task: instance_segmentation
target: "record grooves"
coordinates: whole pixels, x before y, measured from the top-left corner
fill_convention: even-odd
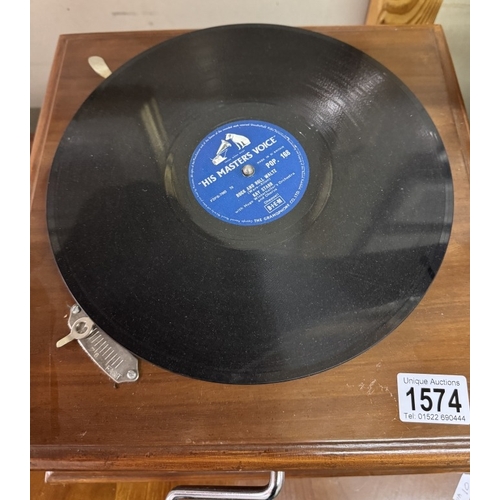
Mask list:
[[[311,375],[338,366],[373,346],[396,328],[420,302],[439,269],[447,247],[452,223],[453,189],[448,159],[436,127],[419,101],[395,75],[367,55],[338,40],[304,30],[272,25],[233,25],[197,31],[166,41],[133,58],[100,84],[80,108],[63,135],[52,165],[47,196],[47,223],[55,259],[71,294],[101,329],[134,354],[169,371],[208,381],[237,384],[274,383]]]

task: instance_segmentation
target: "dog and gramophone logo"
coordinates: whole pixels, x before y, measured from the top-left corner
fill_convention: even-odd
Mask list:
[[[212,158],[212,163],[216,166],[227,159],[227,151],[232,145],[230,141],[237,146],[238,150],[240,150],[252,143],[247,137],[237,134],[229,133],[225,135],[225,139],[222,139],[219,147],[214,158]]]

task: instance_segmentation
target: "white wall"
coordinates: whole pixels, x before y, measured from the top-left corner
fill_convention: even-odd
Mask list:
[[[467,112],[470,117],[470,0],[444,0],[435,22],[442,25],[451,54]]]
[[[252,22],[271,23],[294,26],[351,25],[364,24],[369,1],[363,0],[210,0],[31,0],[30,47],[31,52],[30,95],[30,108],[37,108],[41,106],[55,50],[57,39],[60,34],[95,32],[177,29],[197,29],[227,24]]]

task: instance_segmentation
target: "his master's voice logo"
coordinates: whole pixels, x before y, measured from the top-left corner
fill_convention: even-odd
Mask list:
[[[227,133],[225,139],[221,140],[221,143],[216,153],[216,157],[212,158],[212,163],[216,166],[227,159],[227,149],[232,146],[231,141],[237,146],[238,150],[242,149],[250,144],[250,140],[246,137],[241,135],[229,133]]]

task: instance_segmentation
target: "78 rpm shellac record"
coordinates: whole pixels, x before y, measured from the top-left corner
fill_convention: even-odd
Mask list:
[[[136,355],[167,370],[201,380],[240,385],[279,382],[315,374],[350,360],[387,336],[408,316],[426,293],[444,258],[452,224],[453,194],[449,161],[437,130],[421,103],[393,73],[359,50],[337,40],[302,29],[270,25],[232,25],[196,31],[159,44],[127,62],[101,83],[82,105],[64,133],[54,159],[48,184],[47,213],[50,240],[60,272],[76,301],[102,330]]]

